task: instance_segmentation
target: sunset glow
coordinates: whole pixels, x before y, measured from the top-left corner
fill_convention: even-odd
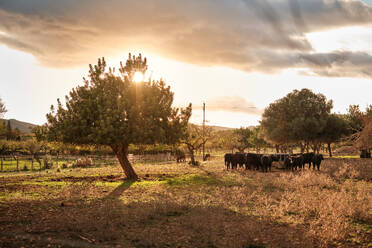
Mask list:
[[[3,79],[0,83],[0,95],[9,109],[4,118],[14,118],[39,124],[46,122],[45,115],[58,98],[62,99],[73,88],[82,84],[89,71],[88,64],[95,64],[100,57],[104,57],[109,66],[119,68],[119,61],[125,61],[128,53],[141,54],[148,59],[149,68],[145,76],[140,73],[134,75],[133,81],[138,82],[149,79],[158,80],[162,78],[174,93],[174,105],[181,108],[191,102],[193,106],[192,122],[201,122],[201,105],[205,101],[209,124],[236,127],[258,124],[263,110],[272,102],[284,96],[294,89],[309,88],[315,92],[322,93],[334,101],[334,111],[344,113],[350,104],[359,104],[362,108],[371,103],[369,94],[372,90],[371,78],[372,58],[372,8],[360,1],[324,0],[298,1],[298,10],[302,19],[295,22],[288,7],[294,1],[243,1],[239,3],[206,1],[202,9],[188,2],[165,1],[161,4],[148,6],[141,2],[136,4],[113,1],[111,8],[98,1],[79,3],[79,8],[72,1],[60,2],[54,7],[41,0],[36,3],[16,4],[17,0],[0,3],[0,63]],[[128,20],[135,20],[131,16],[139,10],[145,16],[153,16],[151,20],[144,19],[136,24],[136,32],[132,32],[133,25],[129,23],[117,24],[125,15]],[[60,16],[52,26],[47,20],[49,16]],[[101,14],[93,9],[105,9]],[[31,29],[21,23],[30,23]],[[164,12],[164,6],[168,6],[170,10]],[[33,90],[32,97],[27,93]]]
[[[133,81],[137,83],[145,81],[144,80],[144,74],[138,71],[136,72],[135,73],[133,77]]]

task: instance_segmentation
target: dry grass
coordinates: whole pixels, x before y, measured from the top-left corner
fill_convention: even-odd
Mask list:
[[[141,179],[137,182],[125,182],[119,167],[64,170],[60,173],[53,171],[38,174],[22,173],[17,175],[9,174],[0,179],[0,246],[18,247],[25,243],[10,234],[18,233],[26,237],[26,244],[30,244],[30,239],[35,239],[35,247],[44,246],[50,243],[67,247],[243,247],[370,247],[372,242],[369,238],[372,234],[372,204],[371,169],[372,163],[367,160],[332,159],[324,161],[320,172],[307,170],[300,172],[275,171],[271,173],[263,173],[243,170],[232,172],[224,170],[222,161],[211,161],[199,167],[191,167],[185,164],[164,163],[151,165],[137,164],[135,168]],[[9,245],[9,236],[15,246]]]

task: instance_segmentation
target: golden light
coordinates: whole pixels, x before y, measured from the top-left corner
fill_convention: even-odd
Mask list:
[[[138,71],[133,75],[133,81],[137,83],[140,82],[144,81],[144,77],[143,73],[142,73]]]

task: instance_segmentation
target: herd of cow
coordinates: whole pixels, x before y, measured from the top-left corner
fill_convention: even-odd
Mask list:
[[[322,154],[316,154],[312,152],[311,153],[293,154],[267,154],[245,153],[234,153],[236,154],[228,153],[224,155],[226,170],[232,169],[243,168],[245,165],[245,169],[250,169],[261,170],[262,172],[266,172],[271,171],[272,163],[274,161],[283,162],[285,169],[290,170],[304,169],[306,164],[308,164],[310,169],[312,163],[314,171],[316,166],[319,171],[320,165],[323,158]]]

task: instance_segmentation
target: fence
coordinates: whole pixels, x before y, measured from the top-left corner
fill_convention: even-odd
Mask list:
[[[65,164],[66,166],[70,165],[74,162],[79,159],[89,158],[93,160],[94,166],[109,166],[113,165],[118,164],[117,156],[107,155],[94,155],[84,156],[70,155],[56,156],[44,155],[39,157],[39,159],[34,157],[30,155],[24,155],[12,156],[6,155],[8,156],[0,156],[0,172],[6,172],[26,170],[40,170],[45,169],[45,163],[47,162],[48,165],[53,165],[54,168],[61,166]],[[148,162],[163,162],[174,161],[177,159],[170,153],[160,153],[158,154],[149,154],[139,155],[129,154],[128,158],[131,163]]]

